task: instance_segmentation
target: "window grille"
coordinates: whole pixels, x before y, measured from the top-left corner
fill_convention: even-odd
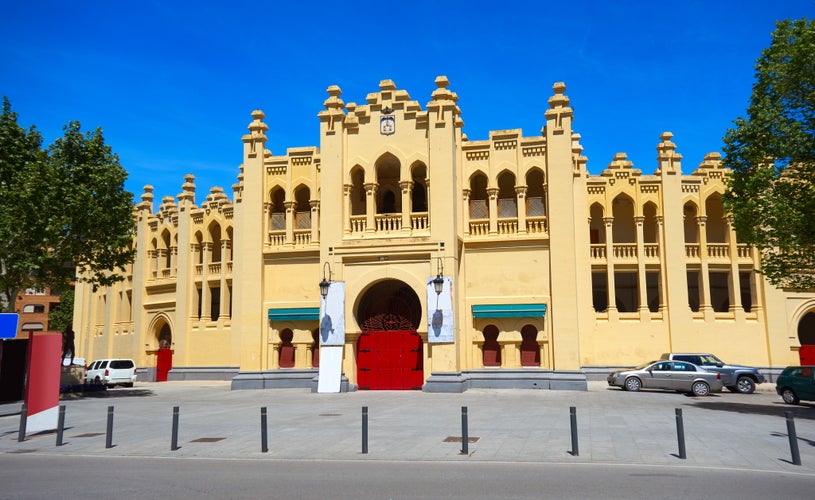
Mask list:
[[[527,216],[534,217],[545,216],[544,198],[540,197],[531,197],[526,199]]]
[[[272,213],[271,220],[271,226],[272,224],[271,230],[276,231],[285,230],[286,226],[286,218],[285,213],[280,212],[278,213]]]
[[[470,200],[470,219],[489,219],[489,213],[487,200]]]
[[[311,214],[310,210],[305,212],[296,212],[295,217],[295,228],[299,230],[307,229],[311,229]]]
[[[498,218],[510,218],[517,217],[517,199],[498,199]]]

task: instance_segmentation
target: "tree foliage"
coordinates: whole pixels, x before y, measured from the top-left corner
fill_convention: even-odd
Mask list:
[[[73,323],[73,311],[75,295],[73,289],[68,289],[60,295],[60,303],[55,309],[49,312],[49,330],[63,332]]]
[[[19,290],[26,288],[51,288],[65,291],[74,280],[87,281],[95,287],[109,285],[124,278],[119,273],[134,259],[131,247],[133,233],[132,194],[124,190],[126,174],[117,157],[105,143],[101,129],[83,134],[79,122],[71,122],[64,127],[64,135],[46,149],[41,149],[42,138],[33,126],[27,130],[19,126],[8,99],[4,98],[2,114],[0,118],[0,265],[0,298],[4,309],[12,310]]]
[[[735,119],[736,127],[728,131],[724,139],[725,165],[733,171],[724,198],[726,206],[732,215],[739,239],[758,248],[762,258],[762,273],[775,285],[792,289],[815,289],[815,21],[801,20],[778,22],[769,47],[763,51],[756,65],[755,81],[746,117]]]

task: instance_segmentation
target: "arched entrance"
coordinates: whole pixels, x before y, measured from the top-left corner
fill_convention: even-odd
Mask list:
[[[159,346],[157,353],[156,378],[156,382],[167,381],[168,373],[172,368],[172,336],[170,324],[164,322],[158,331],[157,338]]]
[[[413,290],[403,282],[396,280],[387,280],[376,283],[367,290],[360,300],[357,310],[357,318],[362,330],[357,346],[357,383],[360,390],[420,390],[423,384],[423,353],[422,340],[417,331],[422,314],[421,302]]]
[[[800,321],[798,325],[798,336],[801,346],[799,351],[800,365],[815,365],[815,312],[808,312]]]

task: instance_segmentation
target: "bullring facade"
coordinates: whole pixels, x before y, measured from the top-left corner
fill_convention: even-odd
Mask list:
[[[148,185],[135,208],[137,258],[122,283],[96,292],[78,284],[74,319],[78,353],[86,358],[133,357],[149,379],[230,378],[234,388],[306,387],[315,385],[326,338],[321,336],[321,281],[342,284],[340,362],[344,388],[460,391],[472,387],[578,388],[611,367],[634,365],[669,351],[703,351],[769,371],[800,362],[799,354],[815,343],[815,294],[786,292],[770,286],[754,270],[760,267],[758,252],[739,241],[721,202],[728,174],[717,153],[709,153],[690,175],[682,175],[682,157],[667,131],[657,141],[654,173],[644,174],[619,152],[600,175],[589,175],[564,84],[555,84],[542,118],[541,135],[524,137],[519,129],[491,131],[487,140],[468,140],[456,94],[442,76],[424,108],[388,79],[361,104],[342,101],[340,87],[330,86],[319,119],[320,147],[290,148],[277,156],[267,148],[267,132],[283,125],[255,110],[243,141],[243,160],[230,196],[215,187],[198,203],[194,176],[188,174],[178,196],[155,200]],[[433,279],[444,279],[443,292],[433,293]]]

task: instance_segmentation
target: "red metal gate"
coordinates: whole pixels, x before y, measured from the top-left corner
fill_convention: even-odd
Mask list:
[[[357,346],[357,382],[360,390],[420,390],[423,384],[423,363],[422,340],[416,331],[406,330],[394,330],[384,331],[364,331],[360,336]]]

